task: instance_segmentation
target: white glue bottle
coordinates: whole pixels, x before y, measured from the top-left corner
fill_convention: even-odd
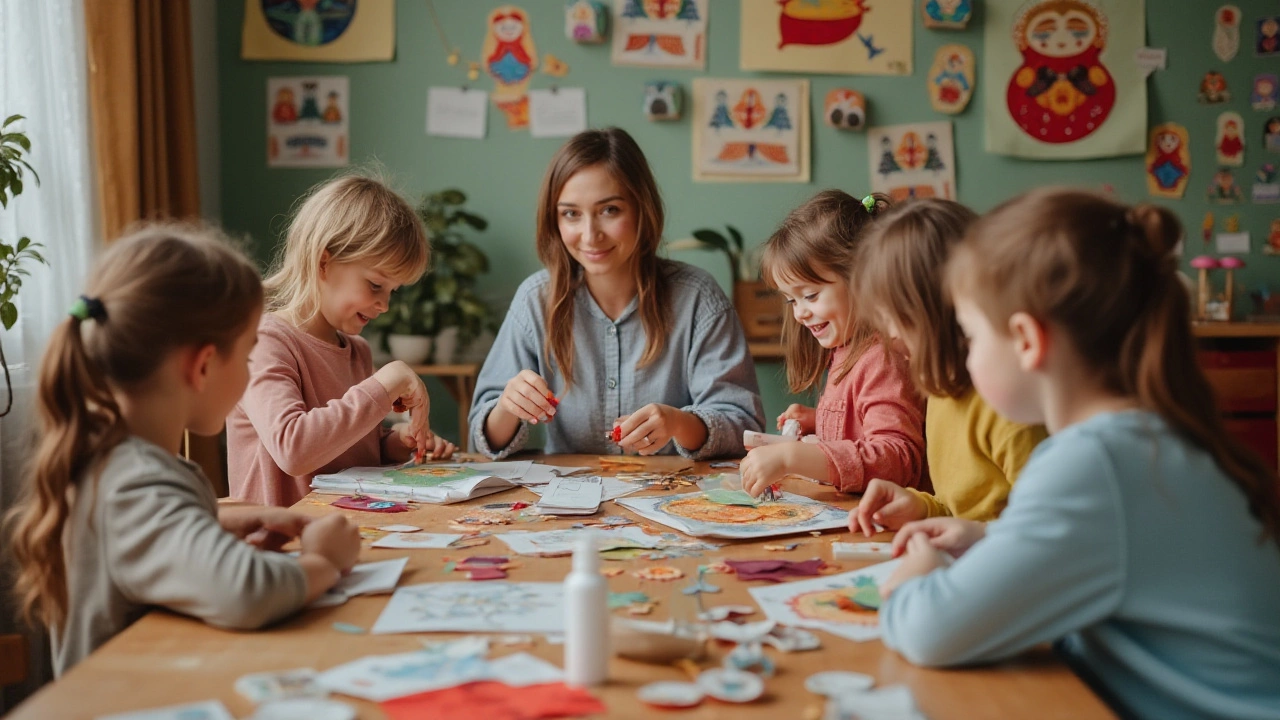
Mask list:
[[[564,581],[565,613],[565,675],[568,686],[587,687],[602,684],[606,678],[609,659],[608,644],[609,625],[608,600],[608,586],[600,571],[600,560],[594,533],[587,532],[580,538],[574,551],[571,571]]]

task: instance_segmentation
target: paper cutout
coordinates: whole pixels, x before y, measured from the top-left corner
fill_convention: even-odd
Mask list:
[[[932,29],[964,29],[968,24],[972,16],[974,0],[922,0],[921,9],[924,27]]]
[[[461,534],[416,533],[392,533],[378,539],[371,546],[376,548],[415,549],[443,549],[449,547],[454,542],[462,538]]]
[[[1215,250],[1220,254],[1246,254],[1250,252],[1250,247],[1251,243],[1250,232],[1227,233],[1219,233],[1216,237]],[[1227,316],[1220,319],[1227,320]]]
[[[564,677],[559,669],[547,662],[524,653],[518,653],[490,661],[485,659],[490,643],[486,638],[472,637],[449,642],[434,643],[413,652],[389,655],[367,656],[335,667],[320,674],[316,683],[331,691],[371,701],[384,701],[479,680],[491,679],[507,683],[509,688],[556,681]]]
[[[375,634],[442,631],[449,632],[563,632],[564,624],[562,583],[513,583],[499,582],[480,584],[464,582],[435,582],[398,588],[370,631]]]
[[[1218,165],[1237,166],[1244,165],[1244,121],[1238,113],[1232,112],[1224,112],[1219,115],[1217,122],[1217,132],[1215,143]]]
[[[567,38],[577,43],[588,44],[599,44],[605,41],[607,33],[607,9],[604,3],[597,0],[567,0],[565,7],[565,15],[566,21],[565,30]]]
[[[522,129],[528,126],[528,99],[526,93],[530,79],[539,62],[527,15],[523,9],[513,5],[503,5],[494,9],[488,16],[481,57],[485,70],[495,81],[493,101],[506,117],[509,129]]]
[[[1212,202],[1220,204],[1238,204],[1242,202],[1242,193],[1234,178],[1232,171],[1224,168],[1219,170],[1215,173],[1207,194],[1208,199]]]
[[[782,500],[753,507],[718,505],[707,500],[701,492],[667,497],[655,496],[622,499],[617,502],[642,516],[691,535],[736,538],[772,537],[846,526],[847,512],[802,496],[784,493]]]
[[[645,83],[645,94],[643,104],[643,110],[646,116],[650,121],[671,120],[677,120],[681,118],[683,107],[683,91],[680,85],[669,81],[655,81]]]
[[[1280,255],[1280,219],[1274,219],[1270,222],[1266,246],[1262,249],[1264,254],[1273,255]]]
[[[1280,116],[1276,116],[1268,118],[1263,127],[1264,131],[1263,136],[1263,146],[1265,150],[1272,152],[1280,152]]]
[[[246,0],[242,31],[241,58],[249,60],[276,60],[318,62],[392,61],[394,57],[395,43],[395,13],[394,0],[359,0],[358,7],[356,2],[322,2],[318,0]]]
[[[329,504],[335,507],[346,509],[373,512],[390,513],[407,512],[409,508],[404,503],[359,495],[342,497]]]
[[[684,572],[677,568],[669,566],[650,566],[632,572],[637,579],[664,582],[673,581],[684,577]]]
[[[879,586],[885,582],[902,561],[894,560],[843,574],[770,586],[748,588],[749,592],[770,619],[785,625],[822,630],[855,641],[865,641],[879,637],[878,610],[880,602]]]
[[[310,607],[328,607],[342,604],[352,597],[360,595],[389,593],[393,591],[408,561],[407,556],[398,559],[358,564],[355,566],[324,594],[311,603]]]
[[[1157,69],[1162,70],[1166,68],[1167,64],[1167,50],[1164,48],[1153,48],[1145,47],[1135,51],[1135,61],[1142,72],[1144,78],[1148,77]]]
[[[931,104],[935,111],[950,114],[957,114],[963,112],[972,97],[976,80],[976,59],[973,52],[965,45],[949,44],[938,48],[932,65],[927,76],[928,92]]]
[[[936,197],[955,200],[955,162],[951,122],[938,122],[876,127],[868,130],[868,155],[870,163],[871,191],[889,194],[896,203],[911,198]]]
[[[1280,77],[1271,73],[1263,73],[1255,76],[1253,83],[1253,89],[1250,96],[1251,107],[1258,111],[1269,111],[1275,108],[1280,97]]]
[[[1274,16],[1267,16],[1258,20],[1256,24],[1257,29],[1256,34],[1255,52],[1258,57],[1269,57],[1280,54],[1280,17]]]
[[[694,104],[693,157],[694,180],[703,181],[747,180],[809,182],[809,163],[808,80],[735,80],[696,78],[693,82]]]
[[[1207,104],[1216,104],[1228,102],[1231,96],[1225,77],[1220,71],[1208,71],[1201,82],[1198,96],[1199,102]]]
[[[839,88],[828,91],[824,103],[824,122],[829,126],[841,130],[860,131],[865,129],[867,121],[866,100],[862,93],[854,90],[843,88]],[[738,468],[738,463],[728,463],[727,467]],[[716,467],[717,463],[711,466]]]
[[[556,718],[604,715],[609,709],[585,689],[568,687],[562,683],[532,685],[526,686],[515,692],[504,682],[486,682],[468,684],[396,699],[382,703],[381,708],[390,720],[416,720],[429,717],[433,720],[473,720],[477,718],[491,718],[505,720],[539,720],[543,718]]]
[[[340,167],[348,164],[348,78],[344,76],[315,76],[311,77],[276,77],[267,79],[267,163],[268,167]]]
[[[912,6],[910,2],[869,2],[865,0],[778,0],[774,2],[745,2],[741,4],[740,64],[741,70],[809,73],[907,75],[912,72]]]
[[[1212,41],[1212,47],[1215,54],[1221,61],[1227,62],[1234,58],[1238,52],[1240,37],[1241,13],[1238,7],[1231,5],[1223,5],[1215,14],[1215,29]]]
[[[322,697],[328,694],[326,689],[321,688],[315,681],[318,675],[316,670],[308,667],[282,671],[272,671],[250,674],[239,677],[234,683],[234,687],[237,692],[255,705],[270,701],[302,697]]]
[[[788,578],[797,577],[818,576],[826,565],[819,557],[804,561],[770,560],[736,560],[730,559],[725,561],[733,570],[740,580],[764,580],[770,582],[781,582]]]
[[[1255,181],[1251,189],[1251,201],[1258,204],[1272,204],[1280,202],[1280,183],[1277,183],[1277,166],[1272,163],[1264,163],[1255,174]]]
[[[614,0],[615,28],[613,32],[611,57],[612,65],[676,68],[705,69],[707,26],[710,0]]]
[[[745,491],[737,490],[714,489],[704,492],[704,497],[708,500],[713,503],[724,505],[737,505],[751,507],[757,507],[760,503]]]

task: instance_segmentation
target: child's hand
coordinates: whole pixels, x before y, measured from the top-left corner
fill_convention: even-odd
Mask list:
[[[783,426],[787,420],[794,419],[798,421],[800,425],[802,435],[808,435],[816,433],[816,409],[798,404],[791,404],[777,419],[777,429],[782,430]]]
[[[249,507],[230,507],[222,508],[219,513],[219,520],[224,529],[250,544],[263,550],[278,551],[291,540],[298,537],[312,518],[283,508],[273,507],[253,506]]]
[[[530,370],[522,370],[506,384],[498,403],[497,408],[523,421],[533,424],[540,422],[550,422],[555,415],[558,402],[543,378]]]
[[[868,485],[857,507],[849,515],[849,527],[851,532],[862,531],[866,537],[874,536],[876,524],[891,530],[896,530],[911,521],[924,519],[928,512],[925,502],[912,493],[903,488],[883,479],[873,479]]]
[[[425,445],[418,445],[414,435],[414,428],[408,423],[396,423],[391,429],[394,436],[398,442],[410,451],[410,458],[416,462],[420,462],[428,458],[433,459],[444,459],[450,457],[458,449],[454,444],[433,433]]]
[[[420,449],[424,457],[428,456],[432,459],[436,460],[450,458],[458,448],[454,444],[438,435],[433,434],[429,445]]]
[[[939,550],[935,549],[923,533],[915,533],[908,542],[906,555],[899,566],[884,584],[879,587],[882,598],[887,599],[898,586],[910,579],[925,575],[946,565],[947,561]]]
[[[750,451],[740,463],[739,470],[742,480],[743,490],[753,497],[758,497],[769,487],[789,472],[791,443],[760,446]]]
[[[343,574],[347,573],[357,561],[360,550],[360,538],[358,528],[344,515],[334,513],[315,520],[306,525],[301,534],[301,548],[303,554],[312,553],[325,558]]]
[[[917,535],[924,536],[933,547],[957,558],[985,536],[986,523],[948,517],[937,517],[906,523],[893,538],[893,557],[898,557],[905,551],[911,539]]]

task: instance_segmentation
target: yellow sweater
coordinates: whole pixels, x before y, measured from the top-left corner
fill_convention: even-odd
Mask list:
[[[929,517],[950,516],[985,522],[996,519],[1004,509],[1011,487],[1036,445],[1048,436],[1044,427],[1018,424],[999,416],[973,389],[959,399],[930,396],[927,400],[925,425],[927,458],[935,495],[908,488],[926,502]]]

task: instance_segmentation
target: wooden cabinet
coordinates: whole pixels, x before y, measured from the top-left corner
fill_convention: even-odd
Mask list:
[[[1280,466],[1280,426],[1277,415],[1280,408],[1280,325],[1253,323],[1203,323],[1195,325],[1195,333],[1200,347],[1198,359],[1213,389],[1228,430],[1241,441],[1259,453],[1274,466]]]

